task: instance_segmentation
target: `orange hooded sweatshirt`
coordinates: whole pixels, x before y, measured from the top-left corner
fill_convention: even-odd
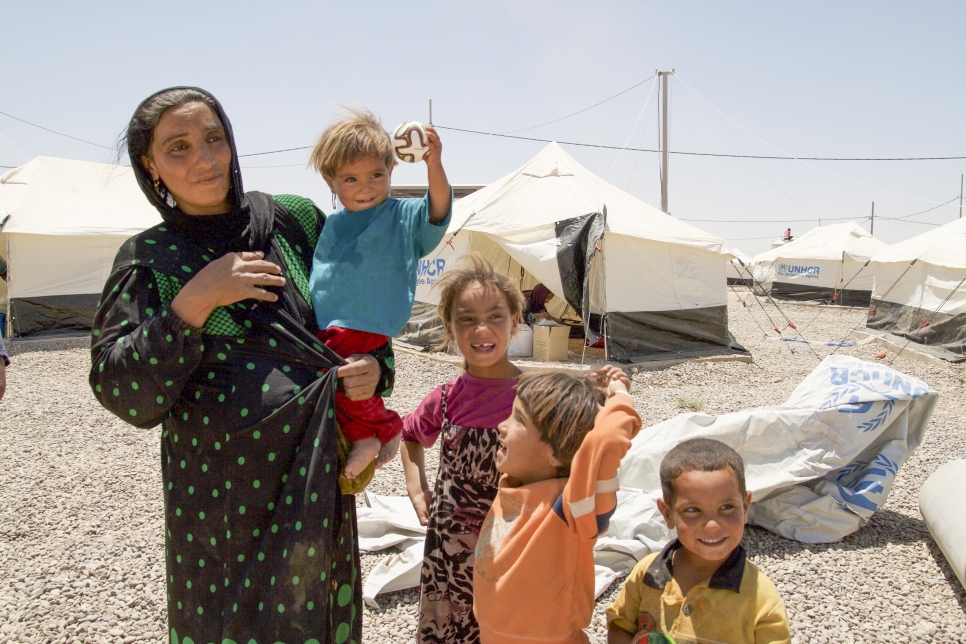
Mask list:
[[[483,644],[536,643],[581,643],[589,642],[582,629],[590,625],[594,604],[594,567],[593,550],[597,537],[605,532],[616,506],[618,485],[617,472],[621,461],[642,424],[629,395],[618,393],[610,397],[596,418],[594,428],[585,437],[572,462],[570,478],[551,479],[518,487],[510,487],[505,474],[501,479],[497,496],[483,525],[476,550],[474,574],[474,612],[479,622]]]

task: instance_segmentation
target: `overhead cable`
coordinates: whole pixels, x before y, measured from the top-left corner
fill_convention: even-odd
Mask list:
[[[114,150],[114,148],[89,141],[50,129],[0,111],[2,115],[15,120],[26,124],[61,136],[109,150]]]
[[[702,152],[693,152],[669,150],[668,153],[672,155],[775,160],[822,161],[929,161],[964,160],[966,156],[908,157],[824,157],[753,155],[748,155]],[[497,133],[436,125],[436,129],[441,129],[466,133],[547,143],[555,142],[551,139],[517,136],[506,133]],[[557,144],[604,149],[658,153],[657,149],[637,148],[557,140]],[[106,146],[47,128],[0,111],[0,114],[46,131],[104,149],[115,150],[112,146]],[[258,156],[311,149],[312,145],[237,155],[241,157]],[[524,129],[532,129],[538,126]]]
[[[805,162],[806,158],[802,157],[791,157],[801,162],[806,166],[828,175],[864,188],[878,191],[883,193],[919,201],[923,201],[929,203],[937,203],[930,200],[894,192],[868,185],[836,174],[814,165]],[[783,150],[759,137],[726,115],[705,99],[692,88],[682,79],[678,78],[682,84],[715,111],[734,125],[761,142],[789,157],[793,156]]]
[[[566,116],[562,117],[536,125],[525,128],[523,128],[503,132],[499,134],[508,134],[530,130],[561,121],[589,110],[605,103],[655,78],[655,75],[652,76],[631,86],[612,96],[597,103]]]

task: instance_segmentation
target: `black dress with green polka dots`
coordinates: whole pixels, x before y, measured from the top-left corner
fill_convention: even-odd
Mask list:
[[[268,226],[261,236],[267,259],[280,265],[288,280],[275,304],[248,300],[214,310],[203,329],[190,327],[170,310],[170,303],[184,283],[224,252],[249,248],[219,248],[219,236],[186,237],[166,222],[128,240],[119,251],[93,326],[91,385],[98,400],[109,410],[137,427],[162,426],[161,457],[164,490],[167,603],[170,642],[177,644],[291,644],[361,642],[361,594],[354,497],[341,495],[337,479],[340,467],[337,451],[338,430],[333,414],[337,359],[314,339],[314,317],[307,291],[312,252],[324,218],[308,199],[247,193],[252,204],[270,213],[267,223],[252,217],[252,226]],[[392,350],[376,356],[384,366],[382,390],[392,387]]]

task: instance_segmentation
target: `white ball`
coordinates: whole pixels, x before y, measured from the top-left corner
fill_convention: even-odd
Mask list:
[[[425,128],[421,123],[414,121],[409,121],[398,126],[394,131],[392,137],[394,150],[399,159],[405,162],[415,163],[424,159],[429,152],[428,139]]]

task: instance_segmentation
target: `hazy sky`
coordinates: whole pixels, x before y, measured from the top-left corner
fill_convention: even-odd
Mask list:
[[[671,151],[826,157],[966,156],[966,2],[543,2],[531,1],[421,2],[358,0],[351,2],[0,2],[1,112],[101,145],[112,146],[140,100],[160,88],[184,84],[201,86],[218,96],[232,121],[241,154],[310,145],[341,103],[364,104],[380,114],[387,129],[404,120],[427,120],[430,97],[436,126],[495,132],[590,144],[655,148],[659,131],[653,80],[572,118],[526,130],[586,108],[649,78],[656,69],[671,69]],[[871,204],[875,201],[875,236],[892,244],[958,217],[960,175],[966,171],[966,160],[881,162],[758,160],[671,155],[670,213],[719,236],[751,255],[762,250],[788,226],[798,235],[822,221],[853,218],[867,228]],[[487,184],[524,164],[546,144],[441,130],[444,163],[452,183]],[[590,171],[660,208],[659,155],[564,145],[564,149]],[[109,162],[116,156],[108,150],[52,134],[0,114],[0,165],[16,167],[39,155]],[[306,151],[243,158],[245,188],[306,195],[328,210],[331,197],[320,177],[305,169]],[[395,171],[394,183],[425,183],[425,166],[404,166]],[[953,203],[898,223],[887,218],[906,217],[948,201]]]

